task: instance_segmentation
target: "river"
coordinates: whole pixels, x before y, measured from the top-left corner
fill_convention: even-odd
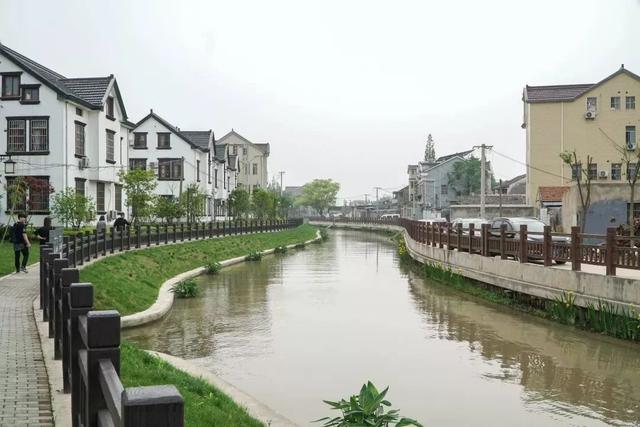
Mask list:
[[[640,425],[640,346],[564,326],[477,299],[422,278],[400,265],[394,246],[385,235],[360,231],[332,230],[328,242],[224,269],[219,275],[199,277],[202,294],[195,299],[177,300],[171,313],[160,322],[123,332],[125,338],[146,348],[193,360],[302,426],[312,420],[333,414],[321,399],[337,400],[355,393],[369,379],[380,388],[389,386],[388,400],[405,415],[417,419],[427,426],[559,426]]]

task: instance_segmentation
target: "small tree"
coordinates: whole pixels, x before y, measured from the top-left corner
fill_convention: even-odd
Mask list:
[[[277,201],[275,193],[261,188],[255,188],[251,197],[251,207],[255,218],[262,220],[268,218],[272,218],[275,216],[275,212]]]
[[[432,163],[436,162],[435,161],[436,156],[435,151],[435,146],[432,135],[428,134],[425,150],[424,158],[425,162]]]
[[[309,206],[317,210],[320,215],[331,206],[335,205],[337,194],[340,188],[340,184],[329,179],[316,179],[311,182],[304,185],[302,189],[302,193],[296,202],[298,205]]]
[[[242,218],[247,216],[249,212],[251,206],[249,193],[245,190],[241,188],[235,188],[231,193],[229,197],[229,202],[232,213],[234,217],[238,218]]]
[[[448,184],[458,195],[468,195],[480,191],[481,185],[481,161],[473,156],[468,159],[462,160],[455,163],[453,167],[453,171],[448,173]]]
[[[154,211],[155,216],[164,222],[170,223],[177,219],[181,218],[184,214],[181,204],[179,202],[178,198],[172,196],[168,197],[161,196],[156,198],[155,202]]]
[[[580,226],[583,233],[585,231],[586,221],[591,201],[591,184],[592,178],[589,172],[591,168],[593,158],[588,154],[586,158],[586,169],[582,167],[582,162],[578,159],[576,151],[566,151],[560,154],[562,161],[571,168],[574,177],[577,184],[581,207],[580,214]]]
[[[127,171],[120,171],[119,176],[121,181],[127,198],[126,205],[132,208],[132,222],[136,223],[140,218],[145,219],[150,219],[154,212],[154,205],[155,197],[153,192],[157,186],[156,174],[151,170],[146,170],[137,168]]]
[[[180,196],[180,205],[183,215],[185,216],[188,223],[192,223],[197,221],[199,217],[205,214],[206,195],[197,183],[190,183]]]
[[[95,219],[96,213],[92,199],[79,193],[73,188],[68,187],[63,191],[54,195],[51,209],[55,217],[66,227],[70,226],[76,229],[82,227],[82,225]]]
[[[277,205],[278,215],[282,218],[288,218],[289,210],[293,207],[294,201],[292,197],[287,193],[283,193],[278,196],[278,201]]]

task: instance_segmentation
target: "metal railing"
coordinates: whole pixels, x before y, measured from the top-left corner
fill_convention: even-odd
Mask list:
[[[120,379],[120,314],[114,310],[98,311],[93,310],[93,284],[80,282],[79,265],[108,254],[148,246],[234,235],[277,231],[298,226],[303,222],[297,219],[283,221],[238,221],[231,224],[210,223],[187,226],[183,224],[156,226],[141,226],[118,230],[111,229],[109,233],[85,233],[64,239],[62,254],[53,252],[52,244],[42,245],[40,249],[40,307],[43,312],[43,320],[49,323],[49,338],[54,339],[54,358],[62,361],[64,393],[71,393],[71,414],[73,427],[113,426],[118,427],[184,427],[184,400],[174,385],[124,388]]]
[[[640,243],[640,239],[617,235],[617,228],[609,227],[605,235],[580,233],[580,227],[572,227],[570,234],[557,233],[551,232],[551,226],[544,226],[543,232],[530,232],[525,224],[517,230],[508,230],[504,224],[500,229],[491,229],[489,224],[484,224],[477,230],[472,223],[465,229],[460,223],[456,226],[446,222],[429,222],[401,218],[385,219],[313,218],[311,220],[329,221],[335,223],[353,224],[392,225],[403,227],[411,238],[418,243],[490,257],[499,256],[503,259],[513,259],[521,263],[532,261],[540,261],[546,266],[551,266],[554,262],[559,264],[571,263],[571,270],[580,271],[582,264],[604,266],[606,275],[616,276],[616,268],[640,269]]]

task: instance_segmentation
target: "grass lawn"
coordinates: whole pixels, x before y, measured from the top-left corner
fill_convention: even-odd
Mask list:
[[[144,310],[151,306],[157,298],[159,287],[168,279],[178,274],[203,266],[209,262],[223,260],[248,254],[252,250],[263,250],[296,243],[312,239],[316,234],[316,228],[309,225],[303,225],[294,229],[279,232],[229,237],[165,246],[160,246],[138,251],[129,252],[106,258],[81,270],[80,281],[94,283],[94,309],[117,309],[122,316]]]
[[[0,277],[15,272],[14,259],[14,255],[13,244],[6,241],[0,244]],[[30,249],[29,261],[29,265],[39,262],[40,249],[39,244],[35,242]]]
[[[175,384],[185,401],[185,425],[190,427],[209,426],[250,427],[255,426],[263,426],[262,423],[252,418],[226,395],[201,379],[193,377],[186,373],[130,344],[124,342],[121,346],[121,377],[125,387],[144,386],[163,384]]]

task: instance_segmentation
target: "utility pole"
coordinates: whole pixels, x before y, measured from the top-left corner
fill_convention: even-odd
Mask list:
[[[481,148],[481,186],[480,193],[481,191],[480,198],[480,217],[484,219],[486,214],[485,213],[485,208],[486,182],[486,149],[491,149],[494,147],[483,144],[479,146],[474,146],[473,148]]]
[[[285,171],[279,171],[280,179],[280,195],[284,194],[283,193],[283,176],[285,173]]]
[[[502,179],[500,179],[499,184],[499,217],[502,217],[502,188],[503,186]]]
[[[378,218],[380,217],[379,212],[379,190],[383,189],[380,187],[374,187],[374,188],[376,191],[376,214]]]

